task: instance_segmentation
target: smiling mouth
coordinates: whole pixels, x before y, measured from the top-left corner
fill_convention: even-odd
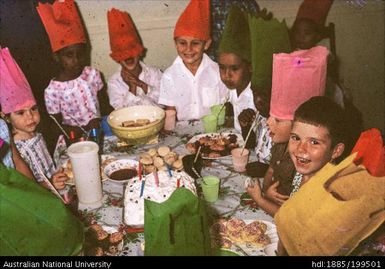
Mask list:
[[[299,164],[307,164],[311,162],[309,159],[303,158],[296,156],[296,159]]]

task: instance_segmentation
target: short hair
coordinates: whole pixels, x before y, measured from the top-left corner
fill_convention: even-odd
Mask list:
[[[336,146],[339,142],[344,144],[348,143],[348,129],[347,118],[344,110],[330,98],[325,96],[316,96],[311,98],[299,106],[295,112],[294,121],[298,121],[306,123],[317,126],[321,126],[327,128],[331,137],[332,147]]]

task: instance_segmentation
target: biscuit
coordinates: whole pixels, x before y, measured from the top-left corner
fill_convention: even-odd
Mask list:
[[[153,165],[147,165],[145,168],[146,175],[147,174],[149,174],[154,172],[158,169]]]
[[[226,228],[230,231],[239,231],[243,229],[246,225],[244,221],[240,219],[234,218],[233,218],[226,222]]]
[[[154,148],[152,148],[148,150],[148,154],[152,157],[157,156],[157,154],[158,154],[156,149]]]
[[[169,152],[165,157],[164,155],[164,160],[168,165],[172,165],[177,159],[177,154],[173,152]]]
[[[131,127],[135,126],[135,121],[133,120],[128,120],[123,122],[122,123],[122,127]]]
[[[160,157],[154,157],[153,160],[154,165],[158,168],[164,166],[164,162],[162,158]]]
[[[138,126],[143,126],[149,124],[150,122],[150,120],[148,119],[137,119],[136,122],[136,124],[140,125]]]
[[[144,157],[140,158],[140,162],[145,165],[149,165],[153,163],[153,161],[152,157],[148,156],[142,156]]]
[[[158,151],[159,156],[163,157],[167,155],[170,151],[170,148],[167,146],[163,146],[159,147],[157,151]]]
[[[183,168],[183,164],[181,160],[177,159],[179,160],[177,160],[172,164],[173,168],[177,170],[181,170]]]

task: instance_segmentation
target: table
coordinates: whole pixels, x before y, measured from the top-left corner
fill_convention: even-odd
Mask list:
[[[219,199],[214,203],[208,203],[208,209],[209,217],[215,219],[223,217],[234,217],[246,220],[261,220],[273,222],[273,218],[263,211],[252,206],[241,204],[241,195],[245,193],[244,182],[248,177],[244,174],[233,171],[231,156],[213,161],[210,167],[204,167],[202,171],[202,176],[209,175],[213,175],[218,176],[221,180]],[[95,210],[88,210],[81,212],[81,219],[88,225],[95,222],[105,226],[114,227],[118,230],[124,231],[124,242],[123,249],[117,255],[131,256],[143,255],[140,245],[144,239],[144,235],[142,232],[136,233],[131,233],[129,228],[123,222],[123,210],[124,192],[125,184],[107,180],[103,182],[103,206]],[[186,142],[193,136],[203,132],[203,128],[200,121],[192,122],[178,122],[175,131],[169,135],[160,135],[158,144],[130,147],[123,151],[116,151],[118,139],[114,136],[105,138],[102,152],[120,159],[127,158],[138,160],[139,154],[147,151],[153,147],[158,147],[162,145],[167,145],[176,153],[185,155],[189,153],[185,147]],[[255,153],[252,152],[249,162],[255,160]],[[236,131],[231,129],[221,129],[219,132]]]

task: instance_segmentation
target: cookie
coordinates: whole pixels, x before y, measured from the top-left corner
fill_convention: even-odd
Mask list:
[[[171,150],[170,149],[168,146],[163,146],[159,147],[157,151],[159,155],[159,156],[163,157],[167,155]]]

